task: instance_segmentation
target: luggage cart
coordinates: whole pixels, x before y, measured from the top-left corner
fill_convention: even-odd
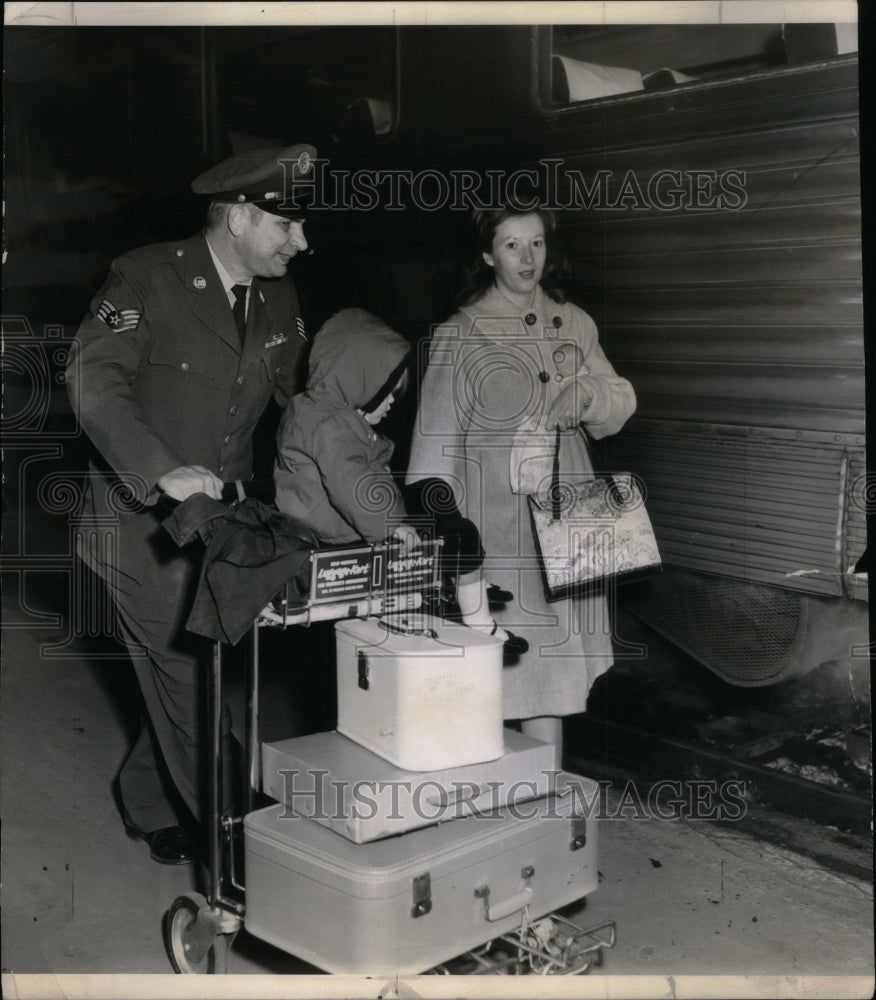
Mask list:
[[[411,616],[440,609],[442,598],[439,568],[440,538],[406,554],[393,544],[315,550],[311,555],[309,599],[303,604],[291,599],[288,585],[250,629],[246,685],[247,698],[246,739],[247,767],[244,814],[251,814],[261,783],[259,728],[259,629],[305,627],[313,622],[384,615]],[[206,895],[191,891],[176,898],[165,915],[165,943],[171,963],[176,973],[226,973],[229,950],[238,932],[246,926],[246,885],[237,869],[236,850],[242,834],[244,817],[221,813],[221,721],[223,700],[223,645],[215,643],[209,676],[208,739],[209,760],[207,825],[208,863]],[[613,921],[586,930],[557,913],[531,921],[527,906],[521,900],[519,928],[513,933],[503,933],[461,956],[424,971],[440,974],[583,974],[601,963],[603,950],[614,946],[617,932]],[[489,915],[489,900],[484,898],[484,907]]]

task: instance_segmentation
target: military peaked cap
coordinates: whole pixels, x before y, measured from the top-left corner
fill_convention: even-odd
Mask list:
[[[300,215],[306,207],[307,199],[301,200],[302,189],[312,187],[314,176],[313,160],[318,156],[314,146],[307,144],[299,144],[290,147],[252,150],[231,156],[201,174],[192,182],[191,187],[196,194],[209,196],[212,201],[232,203],[251,203],[269,213],[287,217]]]

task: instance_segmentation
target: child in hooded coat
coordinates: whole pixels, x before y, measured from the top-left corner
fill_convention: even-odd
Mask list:
[[[438,480],[421,482],[404,498],[388,467],[395,445],[374,429],[407,384],[410,344],[374,315],[359,309],[345,309],[331,317],[317,333],[311,350],[306,390],[290,400],[277,432],[278,455],[275,468],[276,502],[281,512],[292,515],[311,528],[324,544],[378,543],[394,538],[410,549],[420,543],[419,533],[406,517],[427,514],[445,540],[444,555],[458,570],[457,597],[464,624],[504,639],[507,654],[525,652],[526,640],[498,628],[491,616],[480,566],[484,555],[476,527],[456,510],[430,510],[427,498],[435,488],[446,502],[450,491]]]

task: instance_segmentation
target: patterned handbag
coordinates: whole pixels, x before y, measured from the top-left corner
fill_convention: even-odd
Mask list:
[[[535,541],[540,560],[547,601],[551,601],[591,592],[595,585],[607,581],[628,582],[661,569],[661,559],[640,487],[631,473],[598,474],[591,480],[573,485],[561,482],[559,471],[560,432],[557,428],[550,490],[544,503],[535,495],[528,496]]]

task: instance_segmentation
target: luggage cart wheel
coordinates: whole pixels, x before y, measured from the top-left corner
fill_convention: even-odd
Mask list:
[[[227,957],[233,935],[218,932],[216,917],[203,896],[193,891],[176,898],[166,914],[165,933],[167,950],[175,972],[185,974],[224,974],[227,969]]]

